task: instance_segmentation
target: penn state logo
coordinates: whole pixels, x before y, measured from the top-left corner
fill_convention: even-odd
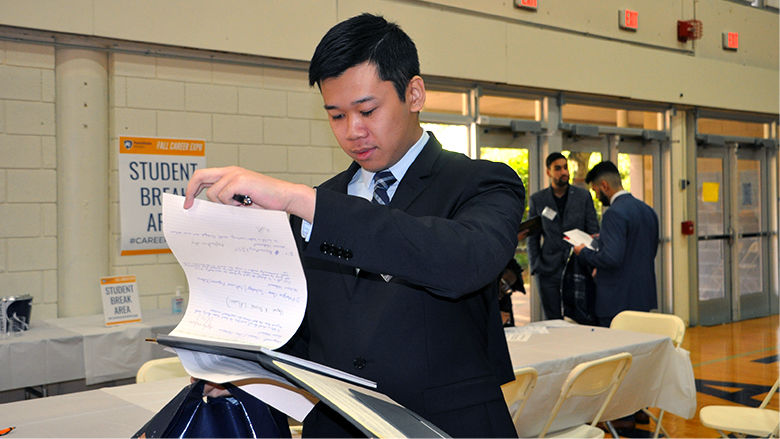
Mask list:
[[[133,141],[131,140],[125,140],[124,143],[124,147],[127,149],[131,149],[133,145]]]

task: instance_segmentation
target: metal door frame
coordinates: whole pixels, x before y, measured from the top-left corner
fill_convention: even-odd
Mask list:
[[[517,123],[514,129],[506,125],[483,124],[476,125],[475,154],[476,159],[480,157],[482,145],[488,143],[490,147],[528,149],[528,182],[524,181],[526,193],[526,200],[535,192],[540,190],[541,179],[537,177],[543,172],[540,166],[541,143],[544,132],[535,124],[528,125],[529,131],[517,131]],[[535,321],[541,319],[541,305],[537,294],[538,289],[534,276],[530,276],[530,267],[528,267],[529,279],[529,287],[527,293],[529,304],[529,321]],[[527,249],[523,249],[522,243],[518,243],[516,252],[523,251],[527,253]]]
[[[663,179],[662,153],[664,148],[668,148],[668,139],[649,139],[625,136],[621,136],[617,139],[613,140],[615,161],[619,153],[650,155],[653,161],[652,175],[653,185],[653,208],[657,215],[659,222],[659,242],[658,251],[655,259],[658,308],[661,312],[673,313],[673,292],[671,288],[671,279],[667,279],[667,265],[671,263],[668,259],[666,248],[671,246],[671,230],[664,219],[666,214],[664,210],[664,182],[669,179]]]
[[[723,234],[710,236],[697,234],[697,241],[708,240],[720,240],[725,242],[724,257],[724,298],[715,302],[713,300],[701,301],[698,290],[696,298],[699,310],[699,324],[706,325],[725,323],[766,316],[772,313],[777,306],[771,294],[773,286],[771,269],[772,259],[769,251],[772,234],[771,225],[772,207],[770,201],[770,152],[753,141],[741,139],[731,140],[709,136],[702,136],[697,147],[697,180],[698,178],[698,157],[713,157],[722,159],[723,179],[722,195],[724,199],[724,227]],[[738,205],[739,177],[736,172],[739,159],[755,160],[759,161],[761,191],[759,195],[761,208],[760,219],[761,228],[757,233],[739,233]],[[739,293],[738,243],[741,238],[761,237],[762,290],[759,294],[743,295]],[[699,211],[697,206],[696,213],[696,224],[700,224],[699,219]],[[699,248],[697,244],[697,260]]]
[[[723,203],[722,208],[723,220],[721,233],[710,235],[700,234],[701,224],[699,217],[698,194],[696,200],[695,222],[697,243],[696,248],[697,278],[701,276],[701,270],[698,266],[699,260],[699,242],[704,241],[718,241],[723,243],[723,271],[724,293],[723,298],[702,301],[700,294],[701,282],[697,279],[696,299],[698,310],[698,323],[702,325],[713,325],[732,321],[732,276],[733,272],[731,250],[733,246],[728,242],[732,239],[731,222],[730,216],[732,198],[728,193],[733,186],[731,182],[731,173],[729,165],[729,151],[721,145],[703,143],[698,145],[695,164],[696,188],[699,188],[699,158],[716,158],[721,160],[721,187],[719,193]]]
[[[769,255],[770,221],[770,205],[768,197],[769,171],[768,173],[769,163],[767,151],[752,144],[741,144],[735,142],[732,147],[735,151],[735,159],[734,168],[735,170],[739,160],[758,160],[760,176],[759,183],[760,188],[759,199],[761,208],[760,215],[760,227],[758,232],[751,232],[743,233],[734,226],[734,231],[736,240],[733,253],[737,262],[734,266],[735,271],[734,285],[738,285],[739,279],[738,254],[738,243],[741,238],[760,238],[762,271],[762,291],[756,294],[744,295],[739,293],[733,298],[739,320],[768,316],[771,310],[769,295],[771,280],[769,269],[770,259]],[[739,176],[735,174],[734,179],[735,187],[733,192],[735,196],[734,203],[735,226],[739,226],[739,218],[737,210],[739,183]]]

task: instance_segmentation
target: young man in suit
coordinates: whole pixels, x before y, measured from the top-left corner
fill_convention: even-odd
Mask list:
[[[504,437],[516,434],[499,386],[514,378],[497,305],[497,279],[515,248],[524,205],[524,187],[514,170],[502,164],[476,160],[443,150],[432,134],[422,131],[418,117],[426,98],[414,42],[396,25],[377,16],[364,14],[339,23],[327,33],[316,48],[309,70],[310,85],[318,84],[333,132],[343,151],[354,160],[348,169],[315,188],[282,181],[238,167],[197,170],[187,187],[186,209],[202,189],[211,200],[235,205],[234,194],[248,195],[256,206],[289,212],[307,279],[308,293],[307,312],[300,330],[284,349],[312,360],[375,381],[381,391],[455,437]],[[344,437],[361,435],[353,426],[321,403],[303,420],[304,437]]]
[[[529,202],[529,217],[540,216],[542,220],[542,230],[528,236],[528,249],[531,271],[536,277],[545,319],[562,319],[561,277],[572,247],[563,240],[563,232],[576,228],[590,234],[596,234],[599,229],[598,220],[589,190],[570,185],[567,158],[559,152],[553,152],[546,157],[546,172],[550,182],[550,186],[533,194]]]
[[[656,284],[654,262],[658,246],[659,227],[657,215],[652,208],[623,189],[620,176],[617,167],[611,161],[604,161],[593,167],[586,176],[586,180],[604,206],[609,206],[602,216],[601,232],[598,238],[598,250],[594,251],[579,245],[573,250],[595,268],[596,298],[595,310],[600,326],[609,327],[613,316],[624,310],[648,311],[657,307]]]

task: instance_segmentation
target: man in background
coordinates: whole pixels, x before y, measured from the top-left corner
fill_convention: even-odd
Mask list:
[[[564,232],[573,229],[579,229],[589,234],[596,234],[599,229],[598,221],[590,193],[585,189],[573,186],[569,182],[570,176],[566,157],[559,152],[553,152],[546,157],[546,172],[550,182],[550,186],[533,194],[529,202],[529,218],[537,216],[541,217],[542,225],[541,230],[530,234],[528,240],[528,253],[530,261],[531,274],[536,276],[545,319],[562,319],[561,287],[562,275],[572,246],[563,240]]]
[[[591,250],[582,245],[575,247],[574,251],[595,269],[596,296],[595,311],[600,326],[609,327],[614,316],[623,310],[648,311],[657,307],[655,266],[654,262],[658,246],[659,225],[657,215],[652,208],[623,189],[618,169],[611,161],[605,161],[596,165],[588,172],[586,179],[602,204],[609,207],[602,216],[601,232],[597,240],[597,251]]]
[[[187,187],[185,208],[192,206],[193,198],[204,189],[209,200],[236,205],[235,194],[251,197],[251,206],[287,211],[290,216],[307,280],[308,296],[306,315],[297,335],[284,347],[286,351],[376,382],[378,390],[415,412],[453,437],[508,437],[517,435],[499,386],[514,377],[499,314],[497,280],[515,249],[524,206],[525,188],[514,170],[503,164],[477,160],[444,150],[432,134],[422,130],[418,118],[426,99],[415,43],[396,25],[378,16],[362,14],[335,25],[321,40],[310,63],[309,82],[319,86],[332,131],[342,149],[353,161],[348,169],[315,188],[283,181],[239,167],[202,169],[195,172]],[[322,402],[303,420],[304,437],[361,437],[361,432]]]

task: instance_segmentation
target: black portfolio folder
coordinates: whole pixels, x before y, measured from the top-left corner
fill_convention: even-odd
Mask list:
[[[449,437],[447,434],[423,418],[392,400],[385,395],[371,389],[373,383],[337,370],[298,358],[261,348],[256,349],[237,344],[208,341],[165,335],[157,335],[156,343],[166,346],[232,357],[256,362],[268,370],[281,376],[315,396],[347,419],[369,437]]]
[[[530,218],[520,224],[518,232],[521,232],[528,229],[529,234],[531,234],[541,230],[542,224],[540,215]]]

